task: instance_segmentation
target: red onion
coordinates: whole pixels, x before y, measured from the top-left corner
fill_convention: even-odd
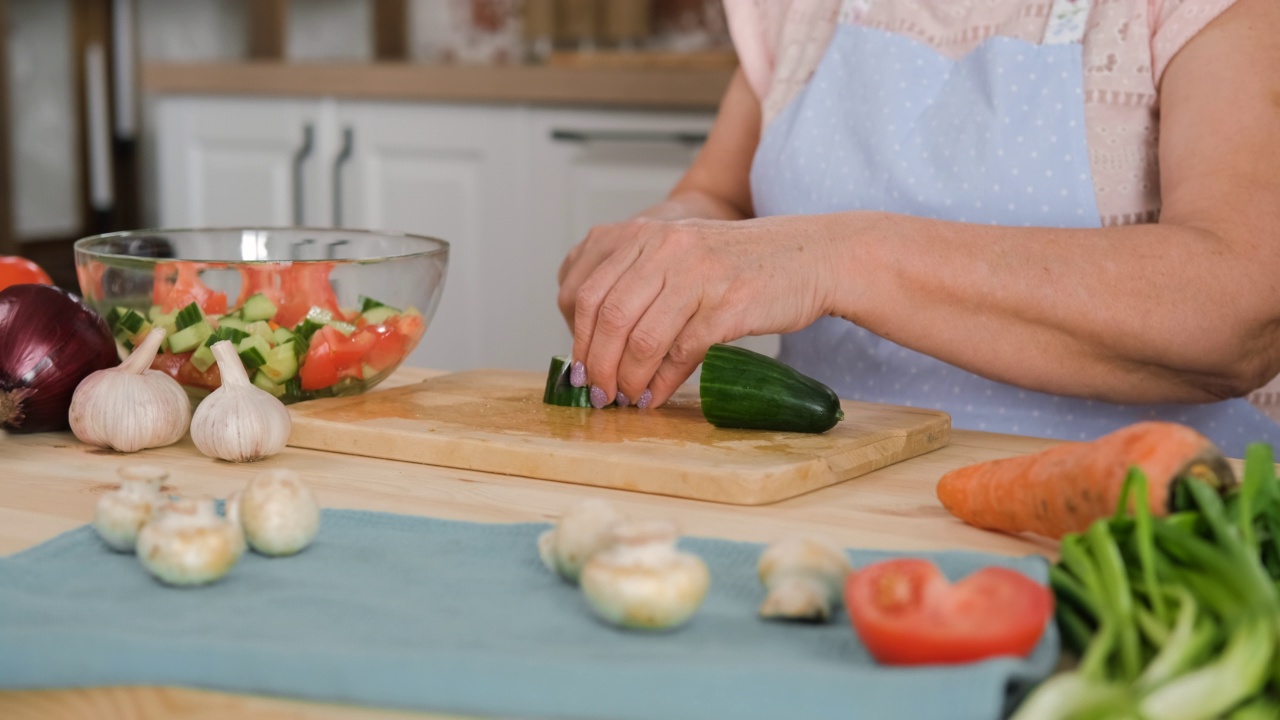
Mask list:
[[[115,342],[105,321],[79,298],[55,287],[28,284],[12,286],[0,292],[0,427],[14,432],[41,432],[68,428],[68,411],[73,393],[80,381],[94,371],[119,365]]]

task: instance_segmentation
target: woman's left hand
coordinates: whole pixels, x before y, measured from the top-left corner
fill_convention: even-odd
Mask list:
[[[633,221],[627,225],[634,239],[617,245],[617,250],[599,264],[573,295],[575,380],[590,383],[593,405],[604,406],[620,391],[619,405],[634,401],[639,407],[661,406],[694,371],[711,345],[743,337],[800,330],[831,310],[838,269],[831,243],[821,237],[811,223],[796,222],[796,218],[770,218],[736,222],[701,220]]]

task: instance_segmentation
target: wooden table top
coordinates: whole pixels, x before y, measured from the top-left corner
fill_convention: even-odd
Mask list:
[[[589,497],[607,499],[629,516],[676,519],[684,534],[763,542],[799,532],[821,535],[845,546],[905,550],[965,549],[1012,555],[1054,552],[1051,542],[986,532],[963,525],[944,511],[933,493],[937,479],[948,470],[981,461],[1038,451],[1056,441],[954,430],[949,446],[834,486],[771,505],[743,507],[290,448],[266,461],[248,466],[228,464],[201,456],[188,438],[173,446],[127,455],[86,447],[68,433],[0,436],[0,555],[21,551],[91,521],[98,495],[116,485],[116,468],[141,461],[166,467],[176,491],[191,497],[225,497],[265,468],[288,467],[301,473],[325,507],[373,510],[485,522],[551,521],[572,504]],[[0,692],[0,716],[8,720],[86,717],[114,720],[178,717],[297,718],[422,718],[435,716],[173,688],[118,688],[66,691]],[[387,386],[417,382],[431,374],[426,371],[405,369],[386,382]]]

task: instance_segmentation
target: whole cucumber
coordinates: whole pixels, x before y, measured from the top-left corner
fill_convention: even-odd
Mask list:
[[[816,433],[826,432],[844,418],[838,396],[827,386],[770,357],[740,347],[718,344],[710,348],[703,363],[699,389],[703,417],[717,427]]]

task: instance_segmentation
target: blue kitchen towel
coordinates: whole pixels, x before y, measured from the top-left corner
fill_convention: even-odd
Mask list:
[[[815,626],[760,621],[755,613],[764,593],[754,573],[761,545],[686,537],[681,544],[707,561],[712,588],[692,623],[675,632],[650,634],[617,630],[594,619],[578,590],[550,574],[537,559],[536,538],[546,525],[469,523],[381,513],[326,510],[317,542],[296,557],[271,559],[248,553],[223,581],[203,588],[175,589],[154,582],[133,556],[109,552],[87,525],[0,561],[0,689],[61,688],[119,685],[173,685],[485,716],[646,719],[771,718],[982,718],[999,718],[1010,692],[1053,670],[1059,644],[1052,623],[1030,660],[1006,658],[951,667],[886,668],[869,658],[842,612],[832,624]],[[1048,570],[1043,558],[1011,558],[965,553],[925,553],[954,578],[991,564],[1013,567],[1044,583]],[[857,567],[891,554],[853,550],[849,555]]]

